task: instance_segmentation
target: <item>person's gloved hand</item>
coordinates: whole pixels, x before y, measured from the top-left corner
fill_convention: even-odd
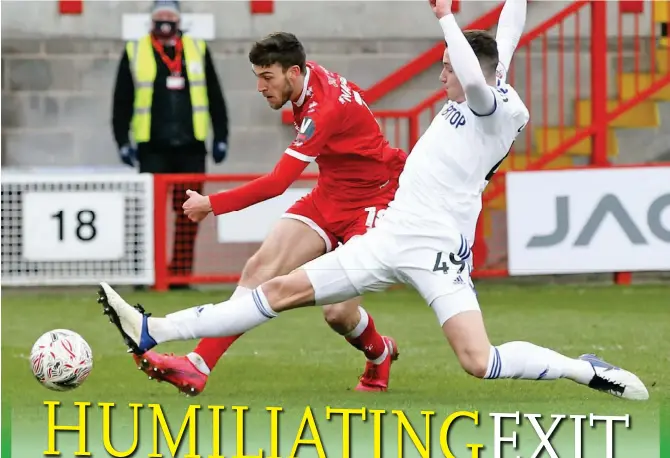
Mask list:
[[[137,149],[130,145],[131,144],[126,144],[121,147],[119,151],[120,158],[123,163],[133,168],[137,162]]]
[[[227,153],[227,142],[215,139],[213,143],[212,154],[213,154],[214,162],[218,164],[225,160]]]

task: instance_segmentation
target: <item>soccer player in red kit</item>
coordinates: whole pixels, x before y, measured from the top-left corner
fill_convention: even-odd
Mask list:
[[[297,135],[271,173],[242,186],[206,197],[188,190],[188,199],[183,206],[185,214],[194,221],[200,221],[210,213],[218,215],[240,210],[282,194],[295,182],[310,163],[317,162],[320,176],[313,190],[287,210],[258,251],[248,260],[233,296],[248,294],[262,282],[287,273],[316,258],[372,227],[395,195],[399,176],[407,156],[404,151],[391,147],[383,135],[375,118],[364,101],[359,88],[339,75],[306,60],[304,48],[294,35],[282,32],[273,34],[254,44],[249,56],[257,82],[257,89],[276,111],[291,101]],[[360,297],[343,303],[326,306],[324,312],[326,322],[352,345],[364,353],[367,359],[366,368],[356,389],[362,391],[385,391],[388,386],[391,362],[398,357],[397,347],[392,338],[381,336],[376,330],[373,320],[360,305]],[[223,354],[238,337],[203,338],[192,353],[183,357],[150,352],[134,356],[141,368],[152,377],[171,383],[187,394],[198,394],[203,390],[209,373]]]

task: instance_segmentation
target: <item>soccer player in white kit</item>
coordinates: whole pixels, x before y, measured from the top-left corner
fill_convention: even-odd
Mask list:
[[[268,321],[284,311],[305,306],[338,303],[370,291],[380,291],[395,283],[412,285],[433,309],[446,337],[465,371],[477,378],[547,380],[565,378],[618,397],[636,400],[648,400],[648,390],[636,375],[605,362],[593,355],[571,358],[527,342],[510,342],[495,346],[490,343],[471,278],[471,248],[484,188],[508,153],[516,137],[529,120],[529,112],[514,89],[505,82],[506,72],[522,31],[526,13],[526,0],[508,0],[502,13],[496,39],[482,31],[462,32],[451,12],[451,0],[429,0],[443,30],[446,43],[440,80],[445,84],[449,100],[417,143],[407,161],[396,196],[375,228],[289,274],[268,281],[247,295],[216,304],[207,304],[183,310],[161,318],[150,317],[140,308],[129,306],[107,283],[101,283],[99,302],[120,331],[126,344],[135,352],[144,352],[162,342],[241,334]]]

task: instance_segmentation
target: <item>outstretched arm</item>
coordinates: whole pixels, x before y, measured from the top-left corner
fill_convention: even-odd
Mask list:
[[[452,68],[463,88],[468,106],[476,115],[487,116],[495,112],[496,102],[492,89],[487,83],[478,59],[457,23],[451,11],[451,0],[430,0],[431,6],[442,28],[448,48]]]
[[[496,39],[499,55],[499,62],[503,65],[506,74],[511,64],[512,58],[524,30],[527,11],[527,0],[506,0],[500,16],[497,30]]]
[[[234,211],[238,211],[253,205],[273,198],[283,194],[299,177],[309,163],[286,154],[284,154],[272,172],[237,188],[210,195],[209,197],[213,214],[220,215]]]
[[[194,221],[199,221],[205,218],[210,212],[214,214],[219,215],[241,210],[258,203],[265,201],[283,194],[293,182],[297,180],[309,163],[285,153],[275,167],[273,171],[257,179],[238,187],[207,196],[203,196],[194,191],[187,190],[188,200],[183,204],[184,214]]]

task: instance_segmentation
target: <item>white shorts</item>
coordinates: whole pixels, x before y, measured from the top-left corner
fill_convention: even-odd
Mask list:
[[[448,296],[455,300],[441,299],[435,311],[441,324],[454,315],[467,310],[480,310],[471,278],[471,252],[466,239],[459,234],[447,231],[439,236],[419,236],[411,234],[395,234],[385,229],[377,227],[360,236],[355,237],[339,248],[306,264],[302,268],[307,274],[314,289],[316,303],[322,305],[340,302],[369,292],[382,291],[393,284],[402,283],[413,286],[431,307],[437,299]]]

